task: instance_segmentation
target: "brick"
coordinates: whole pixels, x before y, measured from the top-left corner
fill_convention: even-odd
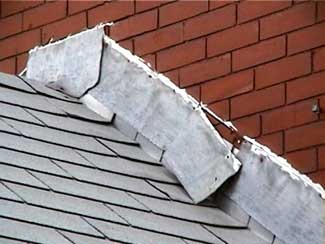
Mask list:
[[[322,146],[318,148],[318,153],[319,165],[319,169],[325,169],[325,146]]]
[[[22,15],[20,14],[16,14],[18,15],[15,15],[1,19],[0,20],[0,39],[7,37],[20,32],[22,31]]]
[[[173,23],[177,22],[182,20],[199,14],[208,10],[208,1],[206,0],[203,0],[199,1],[179,1],[168,4],[161,7],[160,6],[159,15],[159,20],[160,26],[164,26]]]
[[[238,130],[241,134],[246,135],[250,137],[255,138],[261,135],[261,119],[259,115],[252,115],[254,116],[245,117],[234,121],[234,125]]]
[[[290,6],[291,5],[291,1],[242,1],[238,6],[238,19],[239,23],[240,23],[254,19],[286,8]]]
[[[270,61],[281,57],[285,55],[285,48],[286,44],[285,41],[285,37],[279,37],[272,39],[261,42],[252,46],[247,47],[233,52],[233,70],[238,70],[246,68]]]
[[[88,23],[89,27],[95,26],[96,25],[101,22],[109,22],[118,20],[130,15],[134,14],[134,1],[124,1],[120,0],[118,1],[111,1],[104,4],[88,11]]]
[[[312,182],[315,182],[321,184],[324,188],[325,186],[325,170],[321,171],[320,171],[313,173],[307,175],[314,181]]]
[[[322,49],[319,49],[314,52],[313,59],[313,65],[314,71],[316,71],[325,70],[325,48],[320,48]]]
[[[283,134],[282,132],[278,132],[278,133],[271,134],[263,136],[259,138],[258,139],[259,142],[264,145],[268,147],[275,153],[279,155],[282,155],[284,151],[283,148]]]
[[[213,111],[216,115],[224,120],[229,120],[230,118],[230,111],[229,100],[225,100],[217,102],[210,104],[209,104],[208,108]],[[210,116],[208,116],[208,117],[212,124],[216,124],[221,123]]]
[[[317,163],[316,150],[314,149],[308,149],[306,150],[297,151],[290,153],[286,154],[285,156],[291,165],[299,171],[303,173],[309,173],[317,170]]]
[[[23,13],[23,29],[25,30],[34,28],[39,26],[44,25],[65,17],[67,14],[66,7],[67,9],[67,2],[65,1],[56,1],[41,5],[38,7],[28,10]]]
[[[162,28],[152,32],[144,34],[138,37],[136,37],[134,41],[135,45],[135,51],[137,55],[141,55],[146,54],[163,49],[164,48],[177,44],[181,43],[183,40],[183,25],[181,24],[176,24],[163,28]]]
[[[180,69],[180,83],[181,87],[189,86],[195,84],[218,77],[222,76],[231,72],[231,66],[230,53],[222,56],[216,57],[192,64]]]
[[[234,25],[236,22],[236,6],[230,5],[221,9],[217,9],[190,19],[184,22],[184,39],[189,40],[204,35],[218,31]]]
[[[127,38],[157,28],[158,13],[157,10],[151,10],[153,11],[146,12],[136,15],[130,17],[124,20],[117,22],[112,26],[111,25],[110,36],[115,40],[119,40]]]
[[[200,86],[194,86],[186,88],[186,92],[196,99],[196,100],[200,101],[201,100],[200,97]]]
[[[258,22],[252,22],[242,25],[240,25],[212,35],[207,38],[207,52],[209,57],[224,53],[242,47],[249,45],[258,41]]]
[[[223,125],[219,123],[219,124],[215,126],[215,129],[219,132],[223,139],[227,140],[229,143],[233,143],[235,138],[235,134],[231,132],[229,128],[227,128]]]
[[[288,54],[292,54],[317,47],[325,44],[325,34],[324,36],[325,28],[325,23],[321,23],[294,32],[289,34],[288,37]]]
[[[101,4],[105,2],[104,0],[100,1],[96,0],[88,1],[81,1],[69,0],[68,3],[68,14],[71,15],[88,9],[92,8]]]
[[[320,99],[320,103],[319,103],[321,110],[320,118],[321,120],[325,120],[325,96],[322,96]]]
[[[156,55],[154,54],[149,54],[147,55],[142,57],[142,59],[146,62],[144,63],[149,63],[150,65],[151,68],[152,66],[152,69],[156,69]]]
[[[318,120],[317,114],[313,113],[311,109],[313,105],[317,101],[313,100],[304,101],[294,104],[283,107],[266,113],[262,115],[263,127],[263,133],[265,134],[289,128],[307,123]]]
[[[251,91],[253,88],[253,82],[254,76],[252,70],[246,71],[234,74],[205,83],[202,86],[202,101],[206,103],[210,103],[214,101],[221,100],[227,98],[247,92]]]
[[[311,53],[303,53],[301,54],[285,58],[263,65],[256,68],[256,88],[259,89],[286,81],[295,78],[305,75],[311,72]]]
[[[147,1],[139,0],[135,0],[135,8],[137,13],[140,12],[154,8],[158,7],[164,3],[166,3],[169,1],[151,0],[145,0]]]
[[[127,49],[132,53],[134,52],[133,45],[133,40],[129,39],[127,40],[125,40],[118,42],[119,45],[126,49]]]
[[[40,44],[41,40],[40,35],[40,31],[41,30],[37,29],[35,30],[27,31],[8,38],[0,42],[0,59],[19,54],[24,52],[30,49],[39,44]]]
[[[317,20],[320,21],[325,20],[325,2],[323,1],[318,1],[317,4],[318,4],[317,13]]]
[[[20,12],[29,8],[31,8],[41,4],[45,2],[42,0],[23,1],[15,1],[9,0],[7,1],[1,1],[1,15],[2,17],[10,15],[14,13]]]
[[[235,1],[218,0],[209,0],[209,9],[211,10],[222,7],[231,3],[237,2]]]
[[[319,122],[318,122],[291,129],[286,131],[286,142],[285,146],[287,151],[291,151],[300,149],[325,143],[325,121],[321,121]]]
[[[179,70],[174,70],[170,71],[163,74],[170,79],[175,85],[179,86]]]
[[[14,57],[0,61],[0,72],[2,72],[11,74],[15,74],[16,70],[16,58]]]
[[[26,67],[28,58],[28,53],[24,53],[17,56],[17,69],[16,73],[18,74],[23,71],[24,68]]]
[[[80,31],[87,26],[86,19],[86,15],[84,12],[67,18],[57,22],[47,25],[42,28],[42,43],[46,43],[48,42],[51,37],[55,40],[56,40],[60,39],[70,34],[72,34],[76,33]]]
[[[296,5],[289,9],[272,15],[261,19],[260,22],[260,26],[261,30],[260,34],[262,39],[268,38],[277,35],[285,33],[291,31],[313,24],[315,20],[315,9],[316,3],[312,2],[307,2],[307,3]]]
[[[166,50],[163,50],[157,53],[157,69],[161,72],[169,70],[203,59],[205,56],[205,39],[199,39],[197,40],[188,42],[171,48]]]
[[[290,82],[288,82],[287,87],[287,102],[290,103],[303,99],[325,93],[325,72],[319,72],[321,73],[316,73],[306,77],[300,78]]]
[[[283,84],[279,85],[275,86],[261,90],[252,92],[250,93],[235,97],[231,101],[231,117],[236,118],[250,114],[278,107],[285,104],[285,89]]]

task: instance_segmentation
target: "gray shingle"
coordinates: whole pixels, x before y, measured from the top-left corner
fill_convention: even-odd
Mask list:
[[[170,234],[186,238],[213,243],[222,243],[217,238],[204,228],[200,224],[176,219],[157,215],[153,213],[144,212],[121,207],[114,206],[110,206],[112,209],[125,219],[133,226],[149,230],[153,230],[161,233]]]
[[[98,232],[85,221],[80,217],[75,215],[69,214],[47,209],[36,207],[21,203],[0,200],[0,216],[5,217],[12,218],[37,224],[68,230],[95,236],[100,236],[102,235]]]
[[[20,135],[20,132],[12,127],[13,126],[7,125],[9,124],[5,122],[5,119],[0,117],[0,131],[5,132],[11,133],[15,134]]]
[[[11,165],[28,169],[40,171],[62,176],[69,177],[69,175],[63,170],[57,166],[47,158],[39,157],[28,154],[10,150],[6,149],[0,148],[0,162],[2,162]]]
[[[88,168],[70,164],[65,163],[57,162],[60,166],[76,178],[80,180],[94,183],[116,188],[121,189],[132,192],[164,198],[167,198],[144,180],[130,177],[111,173],[95,169]]]
[[[248,229],[233,229],[216,227],[206,226],[205,227],[221,239],[226,241],[227,243],[232,244],[241,244],[245,243],[254,244],[270,244],[270,242],[267,242],[260,238]]]
[[[31,93],[35,93],[35,91],[22,80],[18,77],[14,75],[10,75],[5,73],[0,72],[0,84],[5,86],[21,90],[27,92]]]
[[[182,243],[182,240],[178,238],[170,236],[138,229],[127,226],[124,226],[110,223],[92,219],[87,219],[89,222],[101,231],[108,237],[113,240],[120,241],[124,243],[145,244],[177,244]]]
[[[60,210],[67,212],[86,216],[91,217],[99,218],[105,220],[126,224],[126,222],[117,215],[103,204],[98,202],[75,197],[69,196],[62,194],[52,192],[18,185],[9,183],[6,183],[7,186],[27,202],[27,203],[49,208]]]
[[[0,115],[3,117],[13,118],[31,123],[42,125],[42,123],[27,112],[22,108],[14,105],[4,104],[6,103],[0,103]]]
[[[50,114],[42,112],[31,110],[27,110],[31,113],[47,125],[47,126],[64,130],[92,136],[109,139],[115,141],[131,143],[136,143],[124,135],[108,123],[95,123],[72,118],[68,117],[57,116]]]
[[[96,140],[94,138],[75,134],[67,132],[36,125],[26,123],[15,120],[9,119],[4,118],[3,120],[10,125],[23,134],[24,136],[36,139],[45,141],[51,143],[59,144],[59,145],[81,149],[104,154],[109,155],[115,155],[111,151]]]
[[[0,146],[11,149],[18,150],[23,152],[30,153],[47,157],[62,160],[84,165],[92,166],[88,161],[84,159],[74,151],[72,149],[60,146],[31,139],[13,135],[3,133],[0,137]]]
[[[59,109],[64,111],[68,114],[74,117],[87,119],[92,121],[103,122],[111,122],[111,120],[106,118],[102,117],[88,108],[87,109],[87,105],[68,102],[66,102],[61,100],[49,98],[46,98],[47,101]]]
[[[249,230],[250,229],[255,233],[265,240],[270,243],[272,243],[273,239],[273,233],[272,233],[259,223],[255,220],[252,218],[250,218],[248,226]]]
[[[145,163],[141,163],[128,160],[123,158],[117,157],[110,157],[89,153],[80,151],[79,153],[99,168],[114,172],[125,174],[132,176],[135,176],[143,178],[155,180],[172,183],[179,183],[175,176],[172,175],[165,167],[161,166],[152,165]]]
[[[95,200],[98,201],[125,206],[138,209],[147,210],[144,206],[134,199],[127,194],[126,192],[96,185],[80,182],[73,180],[48,175],[40,173],[33,173],[36,177],[40,179],[44,182],[53,190],[57,192],[68,194]]]
[[[186,204],[172,201],[159,199],[143,196],[132,194],[132,196],[138,200],[150,209],[155,213],[161,214],[182,219],[214,225],[233,227],[244,227],[246,226],[227,215],[219,209],[217,208]]]
[[[53,105],[48,102],[44,97],[22,92],[17,91],[10,89],[0,87],[0,101],[21,106],[21,107],[25,107],[55,114],[63,115],[67,115],[63,111],[57,108]]]
[[[7,181],[17,182],[19,183],[37,187],[42,188],[49,188],[43,184],[38,180],[28,173],[26,170],[1,164],[0,165],[0,179]]]
[[[19,241],[11,239],[4,238],[0,237],[0,243],[3,244],[28,244],[27,242]]]
[[[117,244],[117,242],[109,241],[111,240],[86,236],[64,231],[58,231],[62,234],[67,238],[73,242],[75,244]]]
[[[18,201],[22,201],[21,199],[6,187],[0,182],[0,198],[4,199],[8,199]]]
[[[151,181],[149,179],[150,184],[151,184],[162,192],[169,196],[171,199],[188,203],[194,203],[182,187],[174,185],[162,183]]]
[[[6,219],[4,218],[0,218],[0,233],[5,234],[6,237],[14,238],[26,241],[31,242],[46,244],[55,244],[59,243],[62,244],[72,244],[69,241],[52,229],[44,227],[31,224],[25,223],[19,221]]]
[[[135,145],[128,145],[126,144],[109,141],[108,140],[98,139],[100,141],[104,144],[110,149],[117,153],[120,156],[141,161],[152,163],[161,165],[161,163],[151,157],[142,150],[139,146]]]
[[[30,86],[38,93],[48,95],[48,96],[64,100],[65,101],[73,102],[75,103],[79,103],[81,102],[77,99],[70,96],[64,94],[53,89],[49,88],[41,82],[25,78],[26,77],[21,77],[22,80]]]

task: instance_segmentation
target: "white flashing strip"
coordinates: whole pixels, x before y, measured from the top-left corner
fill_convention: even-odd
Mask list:
[[[27,67],[26,77],[35,80],[45,83],[51,82],[55,87],[64,89],[64,92],[69,95],[75,97],[81,97],[87,90],[96,85],[99,78],[102,52],[103,48],[104,25],[99,26],[94,28],[77,34],[56,42],[40,47],[36,47],[29,52],[29,57]]]
[[[105,36],[104,40],[106,44],[103,51],[101,75],[99,82],[84,99],[90,101],[91,108],[102,113],[107,113],[102,110],[103,106],[118,114],[122,118],[128,122],[144,136],[164,151],[163,162],[178,178],[195,202],[201,201],[221,186],[227,179],[238,171],[240,163],[231,152],[229,146],[221,137],[211,124],[202,109],[203,105],[187,94],[185,90],[180,89],[165,76],[155,72],[138,57],[133,55],[127,50],[119,46],[116,42]],[[318,218],[324,210],[319,207],[324,205],[325,193],[324,189],[318,184],[313,183],[307,176],[303,175],[296,170],[283,158],[276,155],[268,148],[245,136],[245,145],[250,144],[249,151],[242,147],[236,154],[243,164],[243,169],[235,180],[231,181],[230,191],[226,192],[234,201],[262,224],[282,239],[289,243],[311,243],[308,238],[314,241],[319,239],[319,230],[323,223]],[[220,119],[231,131],[237,131],[231,122]],[[303,228],[314,232],[310,235],[297,233],[297,229]],[[274,213],[282,214],[281,222],[276,218],[269,215],[275,205]],[[39,66],[35,66],[33,72],[37,74]],[[60,46],[66,43],[62,41],[54,44]],[[82,39],[84,35],[79,34],[78,38]],[[39,49],[35,49],[33,53],[38,53]],[[98,64],[98,57],[93,61]],[[80,83],[80,79],[72,81]],[[97,27],[98,32],[103,27]],[[281,182],[285,182],[284,188]],[[266,163],[261,163],[265,159]],[[281,199],[276,198],[281,195]]]
[[[194,202],[200,202],[210,195],[239,170],[241,164],[233,155],[222,138],[212,125],[203,111],[200,104],[184,90],[179,88],[166,77],[153,71],[138,57],[133,55],[127,50],[119,46],[116,42],[105,36],[104,40],[106,44],[104,50],[100,82],[88,93],[99,101],[130,124],[155,145],[164,150],[162,162],[170,171],[174,173],[192,198]]]

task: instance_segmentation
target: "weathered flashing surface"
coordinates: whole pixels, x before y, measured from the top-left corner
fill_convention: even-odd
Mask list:
[[[210,161],[218,159],[226,165],[235,168],[239,165],[229,148],[219,151],[220,147],[212,149],[209,139],[208,147],[201,147],[201,139],[193,137],[192,132],[196,130],[203,134],[198,125],[203,121],[207,123],[207,119],[202,111],[199,103],[178,88],[165,77],[154,72],[137,57],[119,46],[112,40],[105,37],[106,46],[103,53],[102,73],[98,84],[88,93],[128,122],[149,140],[164,150],[163,161],[167,167],[175,173],[196,202],[203,199],[221,185],[223,181],[233,174],[222,174],[221,183],[217,186],[210,181],[213,177],[220,177],[213,168],[202,169],[202,163],[198,164],[201,168],[191,168],[197,176],[189,174],[184,178],[182,174],[187,173],[189,160],[197,159],[201,160],[200,155],[209,156],[205,160]],[[226,194],[253,217],[287,243],[316,243],[321,242],[322,224],[319,220],[319,216],[322,212],[320,208],[324,201],[318,196],[320,195],[324,198],[324,191],[320,186],[315,184],[307,177],[302,175],[294,169],[281,158],[275,155],[266,148],[248,138],[244,138],[254,148],[258,149],[258,154],[251,150],[240,150],[238,158],[245,166],[238,176],[239,180]],[[283,200],[287,205],[282,208],[282,202],[277,200],[277,196],[282,194],[283,186],[278,183],[278,179],[285,179],[289,183],[283,188],[287,191]],[[296,218],[295,221],[279,221],[282,219],[268,213],[273,208],[289,220]],[[302,235],[296,235],[296,230],[302,228],[311,230],[309,239]],[[223,145],[223,139],[210,127],[209,136],[216,135],[217,145]],[[302,199],[294,202],[290,196],[295,197],[306,194],[313,197],[307,199]],[[184,138],[174,130],[175,126],[183,129]],[[234,164],[227,164],[225,160],[228,154],[224,152],[228,152]],[[182,167],[176,168],[175,164],[182,161],[186,163]],[[307,202],[313,206],[309,211],[304,211]],[[166,126],[167,130],[161,135],[161,125]],[[190,137],[191,147],[185,144]],[[188,123],[198,118],[200,122]],[[270,191],[272,198],[265,198]],[[179,106],[185,106],[185,110],[180,110]],[[245,171],[249,172],[249,177],[245,177]],[[199,149],[199,152],[190,150],[192,148]],[[193,157],[189,157],[193,152],[197,153]],[[259,161],[267,161],[269,166]],[[176,113],[180,118],[173,118]],[[200,175],[197,170],[205,173]],[[167,96],[163,99],[161,93]],[[192,114],[198,115],[193,119]],[[190,188],[194,185],[195,191]],[[207,188],[207,184],[213,186]],[[221,174],[223,170],[218,169]],[[273,206],[275,200],[277,205]],[[144,98],[143,94],[149,97]],[[229,127],[229,123],[224,123]],[[254,187],[258,189],[252,191]]]
[[[29,57],[27,67],[26,77],[32,79],[45,83],[50,87],[54,89],[63,91],[68,94],[74,97],[79,97],[83,96],[85,92],[97,83],[100,75],[100,70],[102,50],[102,42],[104,34],[102,27],[96,27],[96,28],[85,31],[67,38],[65,40],[50,44],[44,47],[36,47],[29,52]]]

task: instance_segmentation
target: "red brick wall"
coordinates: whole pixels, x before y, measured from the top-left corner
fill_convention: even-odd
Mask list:
[[[284,1],[268,2],[258,2],[182,1],[136,1],[113,1],[104,3],[104,1],[81,2],[71,1],[5,1],[1,1],[0,38],[0,70],[10,73],[19,73],[25,65],[28,50],[36,45],[47,43],[51,37],[58,39],[104,21],[112,21],[116,23],[107,33],[122,45],[151,63],[154,68],[170,77],[174,82],[205,103],[213,110],[227,120],[232,120],[241,132],[257,139],[272,148],[275,152],[288,158],[297,168],[325,186],[325,2]],[[323,111],[319,114],[312,112],[312,105],[319,103]],[[227,133],[220,125],[216,125],[226,137]]]

